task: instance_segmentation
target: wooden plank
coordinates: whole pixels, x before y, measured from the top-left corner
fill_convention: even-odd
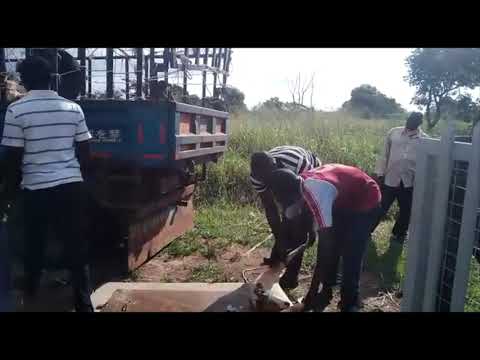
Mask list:
[[[213,87],[213,92],[214,98],[218,98],[217,83],[218,75],[216,72],[212,75],[214,76]],[[222,55],[222,49],[224,48],[219,48],[218,56],[216,56],[214,66],[215,68],[219,68],[220,66]]]
[[[187,93],[187,64],[184,64],[183,69],[183,101],[186,101]],[[189,48],[185,48],[184,51],[186,57],[188,58]]]
[[[227,49],[226,56],[228,52],[228,59],[227,56],[225,62],[224,67],[224,71],[225,71],[223,75],[223,87],[225,87],[226,86],[229,70],[231,59],[231,55],[232,51],[231,48],[229,49]]]
[[[170,48],[170,57],[169,55],[170,63],[170,68],[178,68],[178,65],[176,52],[176,48]]]
[[[136,68],[136,97],[141,99],[142,95],[142,83],[143,63],[143,48],[136,48],[136,61],[137,59]]]
[[[215,67],[219,69],[221,69],[221,65],[223,57],[224,48],[219,48],[218,56],[217,57]]]
[[[228,112],[225,112],[216,110],[188,104],[180,103],[177,102],[176,105],[175,111],[179,112],[192,113],[200,115],[211,116],[219,118],[228,118],[229,116]]]
[[[86,48],[78,48],[77,53],[78,51],[78,56],[80,64],[81,70],[81,89],[80,94],[83,98],[86,94]]]
[[[53,90],[58,92],[59,90],[59,63],[58,52],[58,48],[54,48],[54,68],[55,78],[53,84]]]
[[[202,106],[205,106],[206,91],[207,73],[205,69],[202,73]],[[205,52],[203,60],[203,64],[207,66],[208,64],[208,56],[209,48],[205,48]]]
[[[91,98],[92,94],[92,61],[90,57],[87,59],[88,67],[88,80],[87,84],[88,84],[87,94],[88,98]]]
[[[226,135],[177,135],[176,138],[176,144],[178,145],[189,144],[193,144],[205,142],[209,142],[226,141],[228,140],[228,135],[224,134]]]
[[[224,153],[226,150],[226,146],[216,146],[214,147],[201,149],[182,151],[184,152],[177,152],[175,155],[175,160],[180,160],[195,157],[211,154],[220,153]]]
[[[169,62],[170,53],[170,49],[168,48],[164,48],[163,57],[164,72],[164,76],[165,86],[169,85],[168,84],[169,79],[169,75],[168,75],[170,60]]]
[[[114,94],[113,87],[113,48],[106,48],[106,95],[107,99],[112,99]]]
[[[200,48],[195,48],[195,64],[198,65],[199,65],[200,55]]]
[[[125,60],[125,86],[126,96],[126,100],[129,100],[130,96],[130,89],[129,70],[129,60],[128,56]]]
[[[217,48],[213,48],[212,53],[211,67],[215,67],[216,55]]]
[[[146,55],[144,59],[145,73],[145,96],[146,98],[149,94],[149,65],[148,56]]]
[[[217,75],[221,75],[226,73],[225,72],[223,69],[219,69],[214,67],[208,66],[210,65],[201,64],[195,65],[197,64],[190,64],[187,69],[193,71],[208,71],[212,73],[217,73]]]
[[[155,57],[154,59],[155,53],[155,48],[150,48],[149,65],[150,70],[149,73],[149,81],[150,95],[153,96],[152,91],[155,85],[153,85],[153,84],[158,82],[157,77],[157,72],[155,68]]]

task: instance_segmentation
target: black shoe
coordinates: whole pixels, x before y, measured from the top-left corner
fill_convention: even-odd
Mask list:
[[[331,287],[323,289],[320,293],[316,295],[314,300],[310,307],[314,312],[324,312],[324,311],[330,304],[333,297],[333,291]]]

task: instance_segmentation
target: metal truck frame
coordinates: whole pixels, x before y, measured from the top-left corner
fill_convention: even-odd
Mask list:
[[[59,74],[59,51],[77,52],[73,57],[78,60],[81,79],[81,86],[78,97],[74,100],[83,108],[88,126],[92,134],[92,159],[94,174],[89,184],[92,191],[91,211],[92,229],[91,237],[95,259],[100,259],[97,263],[103,266],[108,262],[125,272],[132,271],[147,261],[173,240],[193,227],[193,209],[192,198],[196,184],[205,178],[207,164],[216,161],[226,151],[229,129],[229,117],[227,112],[184,103],[175,99],[169,91],[169,76],[173,72],[183,73],[182,101],[187,101],[189,77],[193,72],[202,76],[201,104],[206,105],[208,87],[207,80],[208,75],[213,76],[213,98],[218,99],[226,85],[232,52],[230,48],[149,48],[122,49],[104,48],[104,54],[96,55],[99,51],[85,48],[65,49],[26,48],[24,52],[26,57],[47,52],[52,55],[55,80],[54,89],[59,90],[62,79],[69,73]],[[94,61],[104,62],[105,95],[100,100],[94,93],[95,77],[91,74],[103,71],[94,69]],[[115,91],[114,71],[117,60],[124,62],[123,98],[119,99]],[[17,62],[19,58],[8,58],[4,48],[0,48],[0,73],[5,73],[8,63]],[[0,104],[0,131],[3,131],[4,112],[8,104]],[[130,71],[130,63],[135,63],[135,72]],[[202,167],[202,174],[197,173],[198,165]]]

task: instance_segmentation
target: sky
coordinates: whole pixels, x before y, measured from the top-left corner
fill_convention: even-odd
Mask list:
[[[278,97],[283,101],[291,101],[289,90],[288,81],[296,78],[299,72],[304,79],[314,74],[314,84],[313,103],[314,107],[321,110],[330,111],[338,109],[345,101],[349,100],[352,89],[363,84],[370,84],[389,97],[393,97],[408,111],[416,110],[417,106],[410,104],[415,91],[403,78],[407,75],[406,58],[414,50],[405,48],[308,48],[304,49],[300,48],[235,48],[233,53],[228,84],[241,90],[245,95],[245,102],[249,108],[272,97]],[[310,106],[310,98],[307,98],[304,105]]]
[[[230,75],[227,84],[239,88],[245,95],[245,103],[250,108],[272,97],[277,97],[283,101],[291,101],[288,82],[295,80],[299,72],[304,80],[314,75],[314,83],[313,104],[316,109],[331,111],[338,109],[345,101],[349,100],[352,89],[363,84],[370,84],[389,97],[392,97],[408,111],[418,110],[416,106],[410,103],[415,91],[404,79],[408,71],[404,61],[413,49],[401,48],[247,48],[234,48],[230,70]],[[94,68],[99,68],[94,73],[93,90],[104,90],[105,84],[104,63],[98,64],[94,64]],[[189,82],[189,92],[201,96],[201,75],[199,72]],[[124,87],[123,74],[124,64],[115,62],[115,75],[116,87]],[[170,82],[182,85],[183,75],[178,73],[168,78]],[[207,96],[211,96],[212,78],[208,76]],[[309,95],[304,104],[310,106]],[[131,71],[134,71],[134,64],[130,64]]]

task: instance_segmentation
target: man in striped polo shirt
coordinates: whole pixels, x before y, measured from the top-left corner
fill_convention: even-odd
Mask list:
[[[274,171],[283,168],[291,170],[298,175],[305,171],[321,166],[321,161],[311,152],[297,146],[280,146],[274,148],[267,152],[260,152],[254,153],[251,157],[251,173],[250,180],[252,185],[259,195],[265,209],[266,217],[275,238],[275,243],[272,250],[270,259],[264,259],[265,264],[271,265],[278,262],[285,256],[287,252],[294,249],[308,240],[313,240],[315,235],[309,231],[311,228],[312,219],[309,213],[305,211],[303,215],[291,220],[286,219],[283,215],[282,209],[278,209],[272,193],[266,184]],[[298,276],[302,260],[302,256],[298,254],[288,265],[285,273],[280,280],[280,285],[285,289],[295,289],[298,285]]]
[[[2,145],[7,147],[7,159],[9,172],[7,176],[7,186],[11,193],[18,184],[16,173],[21,168],[21,188],[24,192],[26,249],[25,267],[26,273],[25,296],[30,300],[36,295],[42,274],[43,260],[49,228],[52,228],[64,245],[67,263],[71,274],[76,312],[92,312],[93,308],[90,297],[91,293],[87,255],[87,240],[84,233],[85,227],[85,205],[86,196],[82,174],[86,176],[90,134],[86,125],[83,112],[79,105],[60,96],[55,92],[50,90],[51,82],[51,66],[45,58],[33,56],[20,63],[17,70],[21,74],[21,79],[28,92],[22,99],[11,104],[7,109],[5,117]]]

